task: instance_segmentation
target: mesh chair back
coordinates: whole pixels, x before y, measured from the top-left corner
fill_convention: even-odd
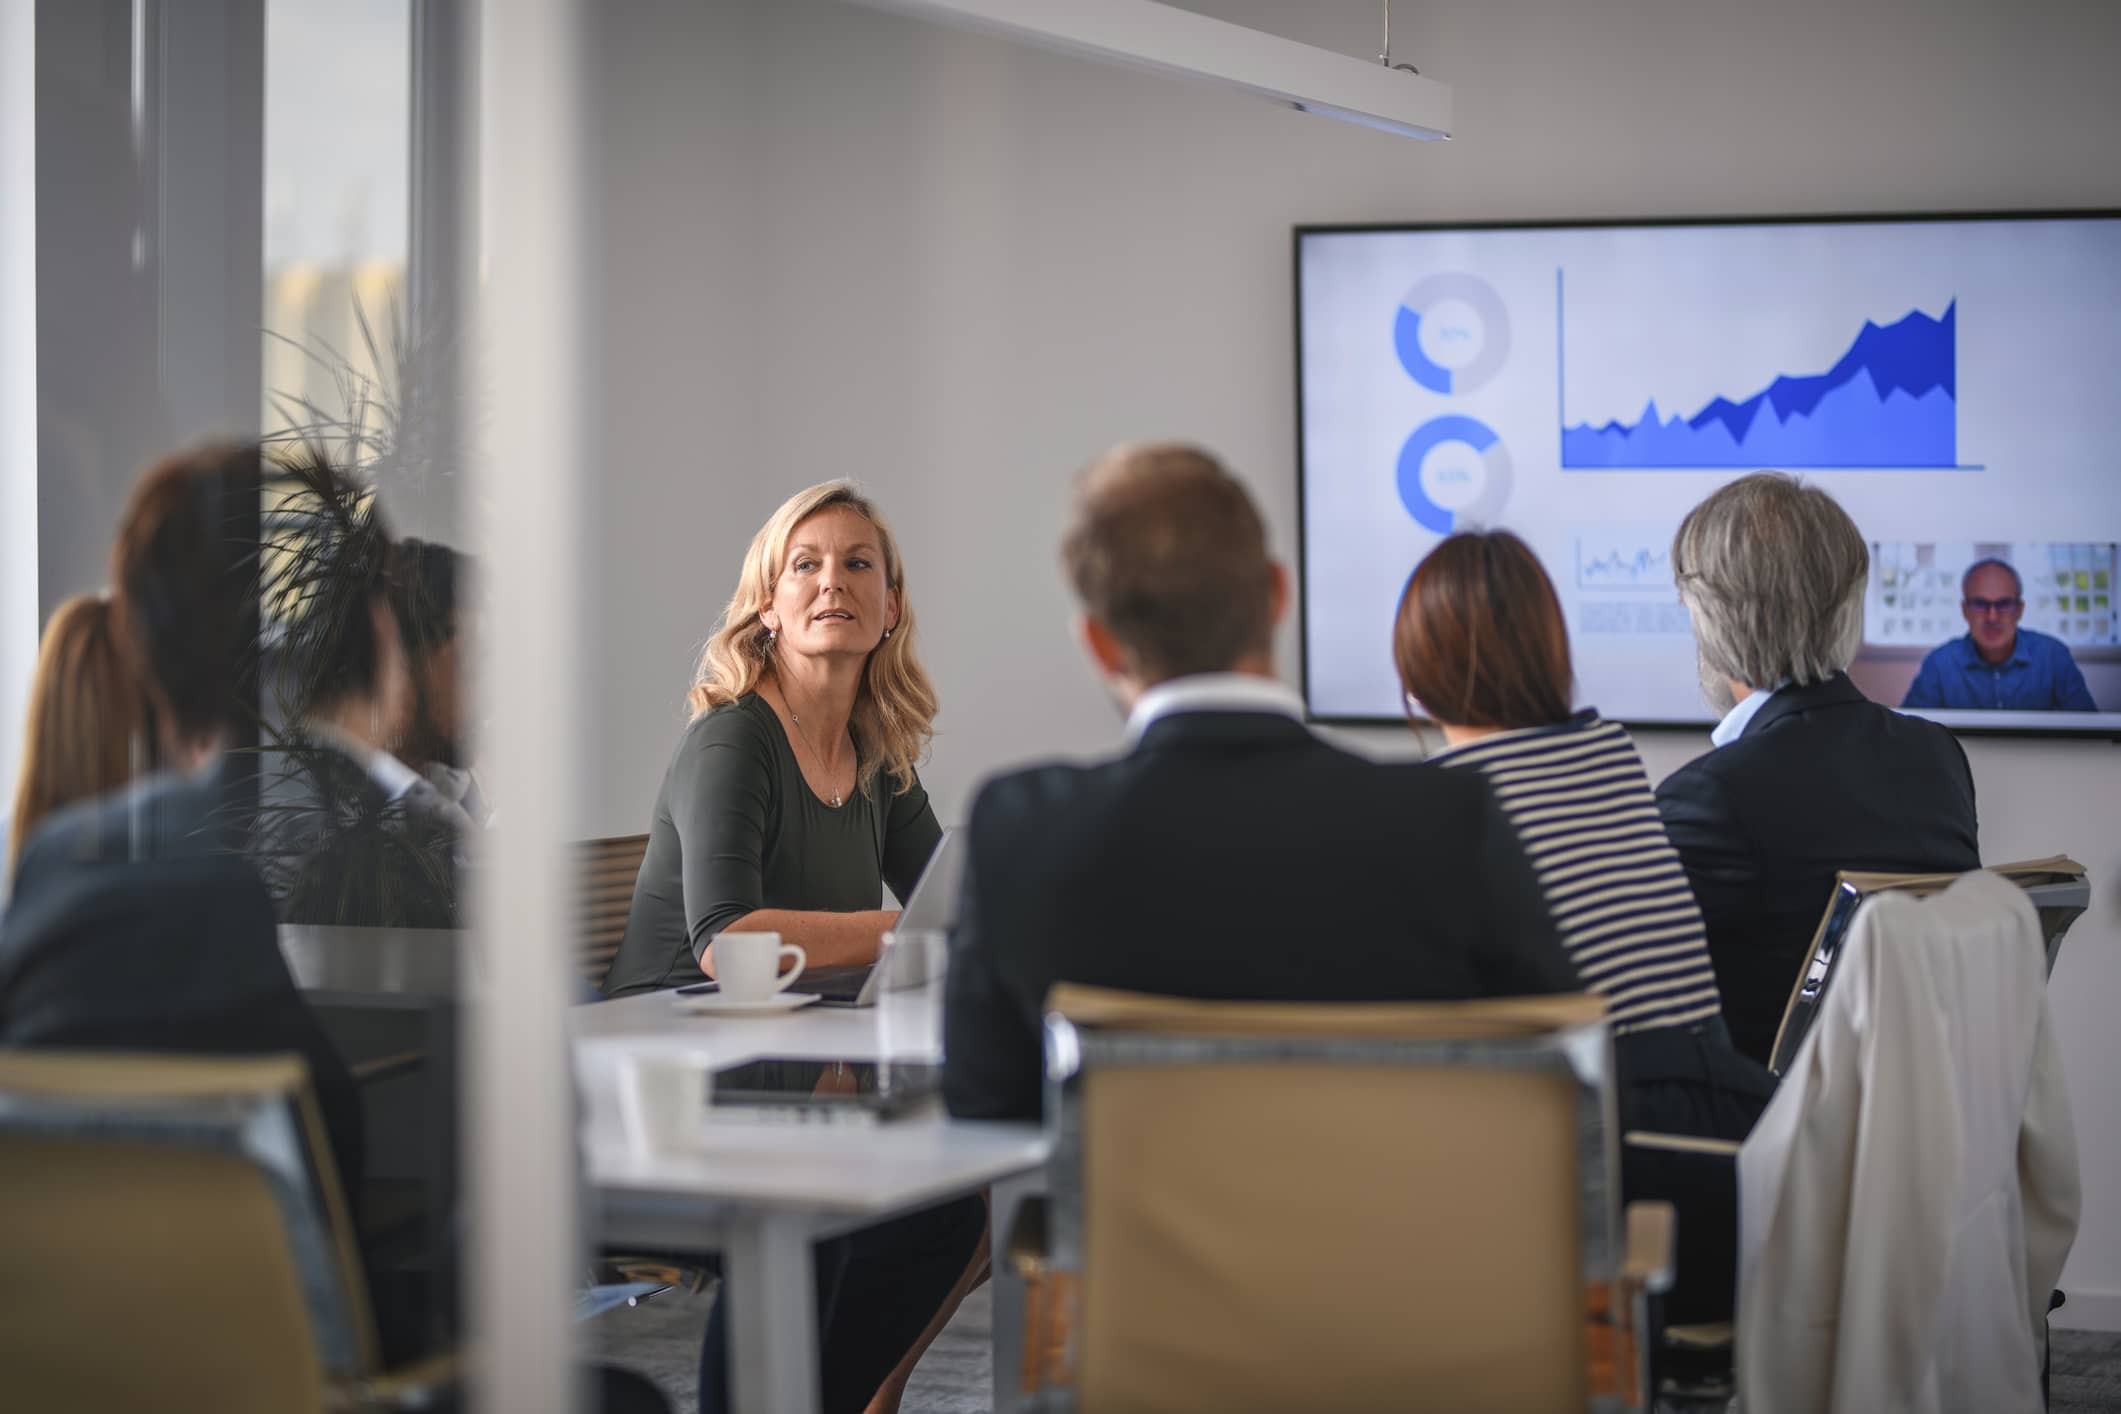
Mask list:
[[[1590,1406],[1585,1293],[1616,1276],[1620,1257],[1602,1005],[1588,996],[1450,1005],[1297,1005],[1189,1002],[1058,987],[1048,1023],[1049,1116],[1056,1117],[1054,1256],[1081,1272],[1076,1391],[1083,1410],[1372,1410],[1384,1408],[1582,1410]]]
[[[25,1409],[151,1409],[167,1414],[296,1414],[324,1408],[327,1385],[374,1369],[374,1337],[350,1229],[300,1059],[288,1057],[226,1059],[49,1051],[0,1053],[0,1313],[0,1361],[9,1406]]]

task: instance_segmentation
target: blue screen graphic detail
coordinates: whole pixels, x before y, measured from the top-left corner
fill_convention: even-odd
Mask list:
[[[1452,372],[1429,359],[1420,344],[1421,314],[1415,309],[1402,305],[1397,312],[1394,329],[1396,351],[1405,371],[1420,385],[1440,394],[1449,395],[1452,391]]]
[[[1435,447],[1447,443],[1464,443],[1483,456],[1486,466],[1486,483],[1468,510],[1491,514],[1500,506],[1508,491],[1508,461],[1501,448],[1499,435],[1481,421],[1464,415],[1448,414],[1434,418],[1418,427],[1403,446],[1397,463],[1396,484],[1402,503],[1419,524],[1440,535],[1451,535],[1457,519],[1452,511],[1436,503],[1422,487],[1422,469],[1425,458]]]
[[[1566,469],[1949,468],[1957,464],[1955,300],[1936,319],[1916,309],[1888,326],[1868,321],[1845,354],[1824,374],[1778,376],[1765,388],[1738,401],[1719,396],[1690,416],[1663,416],[1653,397],[1637,422],[1564,425],[1561,436],[1561,464]]]

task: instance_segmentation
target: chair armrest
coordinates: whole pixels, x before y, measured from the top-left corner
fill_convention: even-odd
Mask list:
[[[1636,1202],[1628,1205],[1626,1211],[1626,1245],[1623,1263],[1623,1281],[1648,1293],[1663,1293],[1671,1287],[1673,1278],[1676,1213],[1672,1204],[1664,1202]]]
[[[364,1085],[421,1069],[427,1064],[428,1056],[425,1051],[402,1051],[358,1062],[349,1068],[357,1084]]]
[[[1627,1131],[1623,1136],[1623,1143],[1628,1147],[1656,1151],[1736,1158],[1742,1146],[1735,1141],[1644,1131]]]
[[[462,1379],[462,1363],[460,1353],[453,1351],[437,1354],[397,1369],[364,1378],[341,1382],[327,1392],[327,1408],[345,1414],[368,1414],[372,1411],[416,1411],[432,1407]]]
[[[1020,1277],[1030,1279],[1045,1270],[1050,1256],[1048,1199],[1043,1195],[1029,1195],[1020,1202],[1008,1235],[1005,1256],[1010,1269]]]

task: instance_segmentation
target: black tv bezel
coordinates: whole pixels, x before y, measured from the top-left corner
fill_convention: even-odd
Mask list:
[[[1696,215],[1642,218],[1618,218],[1340,223],[1301,223],[1292,227],[1290,261],[1293,308],[1293,372],[1297,481],[1296,485],[1299,678],[1307,722],[1338,728],[1408,727],[1407,717],[1334,715],[1317,712],[1312,697],[1309,614],[1310,602],[1306,500],[1307,451],[1303,410],[1304,341],[1302,255],[1306,236],[1501,231],[1533,231],[1768,226],[1813,226],[2081,220],[2121,220],[2121,207],[2043,209],[1755,215]],[[2091,740],[2121,743],[2121,726],[1978,726],[1939,723],[1960,736]],[[1715,725],[1714,716],[1683,719],[1625,717],[1613,719],[1632,730],[1704,733]]]

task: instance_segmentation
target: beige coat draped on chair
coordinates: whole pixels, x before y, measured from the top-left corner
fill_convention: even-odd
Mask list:
[[[1739,1395],[1748,1414],[2037,1411],[2048,1302],[2075,1233],[2079,1204],[2076,1144],[2046,994],[2042,935],[2024,891],[1991,874],[1973,872],[1931,899],[1881,894],[1860,915],[1821,1015],[1740,1158],[1741,1241],[1736,1350]]]

